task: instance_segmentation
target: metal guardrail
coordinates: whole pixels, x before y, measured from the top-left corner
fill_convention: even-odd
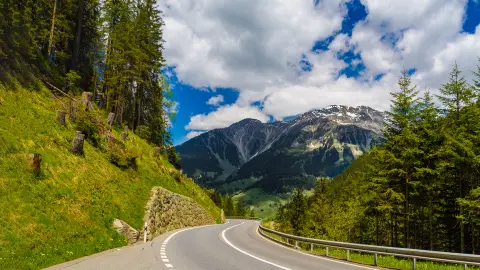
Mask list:
[[[328,256],[328,248],[344,249],[347,253],[347,261],[350,261],[350,251],[374,254],[374,265],[378,266],[378,255],[388,255],[412,259],[412,269],[416,270],[416,260],[433,261],[457,264],[463,265],[466,270],[469,265],[474,266],[480,266],[480,256],[478,255],[456,253],[442,252],[424,250],[401,248],[369,245],[352,243],[323,240],[302,237],[280,232],[266,228],[259,224],[259,232],[264,236],[272,240],[279,241],[265,234],[265,232],[276,235],[282,238],[295,241],[295,247],[298,248],[298,242],[310,244],[310,251],[313,251],[313,246],[321,246],[326,248],[326,256]]]
[[[227,216],[224,218],[229,219],[240,219],[253,220],[257,220],[261,221],[262,220],[261,218],[253,217],[237,216]]]

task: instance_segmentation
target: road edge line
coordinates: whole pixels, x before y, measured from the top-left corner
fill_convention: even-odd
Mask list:
[[[282,266],[266,260],[255,256],[233,245],[225,236],[225,232],[233,228],[244,224],[244,222],[241,223],[233,226],[232,226],[222,231],[222,234],[221,234],[224,241],[231,247],[240,252],[253,258],[268,264],[284,270],[292,270],[292,269],[285,267]]]

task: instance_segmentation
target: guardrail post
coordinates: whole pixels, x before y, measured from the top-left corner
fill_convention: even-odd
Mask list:
[[[466,264],[464,264],[464,270],[467,270],[468,269],[468,265]]]
[[[377,266],[378,264],[378,255],[376,252],[374,255],[374,266]]]
[[[329,254],[329,248],[327,245],[326,250],[326,255],[328,258]]]
[[[295,248],[298,249],[298,241],[295,241]]]
[[[416,270],[416,258],[413,258],[413,264],[412,269],[415,270]]]
[[[310,252],[313,252],[313,244],[311,242],[310,247]]]
[[[347,261],[350,261],[350,251],[351,250],[347,249]]]

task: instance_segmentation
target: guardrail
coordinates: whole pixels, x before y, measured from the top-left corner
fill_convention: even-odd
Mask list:
[[[261,221],[261,218],[253,217],[237,216],[227,216],[224,218],[229,219],[240,219],[253,220],[257,220]]]
[[[259,232],[264,236],[274,241],[279,241],[264,233],[270,233],[285,239],[295,241],[295,247],[298,248],[298,243],[305,243],[310,244],[310,251],[313,251],[314,246],[321,246],[326,248],[326,255],[328,258],[328,248],[346,249],[347,257],[347,261],[350,261],[350,251],[374,254],[374,265],[378,266],[378,255],[387,255],[413,259],[412,260],[412,269],[416,270],[416,260],[433,261],[457,264],[463,265],[466,270],[469,265],[474,266],[480,266],[480,256],[478,255],[456,253],[442,252],[424,250],[401,248],[369,245],[323,240],[302,237],[276,231],[259,225]]]

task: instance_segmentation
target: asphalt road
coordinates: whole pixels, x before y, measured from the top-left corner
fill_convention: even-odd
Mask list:
[[[232,270],[249,269],[253,270],[272,269],[296,270],[341,269],[376,269],[371,267],[353,264],[333,259],[310,255],[293,250],[266,239],[257,233],[258,222],[245,220],[229,220],[227,224],[197,227],[183,230],[179,230],[163,235],[148,243],[123,248],[104,252],[52,267],[48,269],[139,269],[192,270]]]

